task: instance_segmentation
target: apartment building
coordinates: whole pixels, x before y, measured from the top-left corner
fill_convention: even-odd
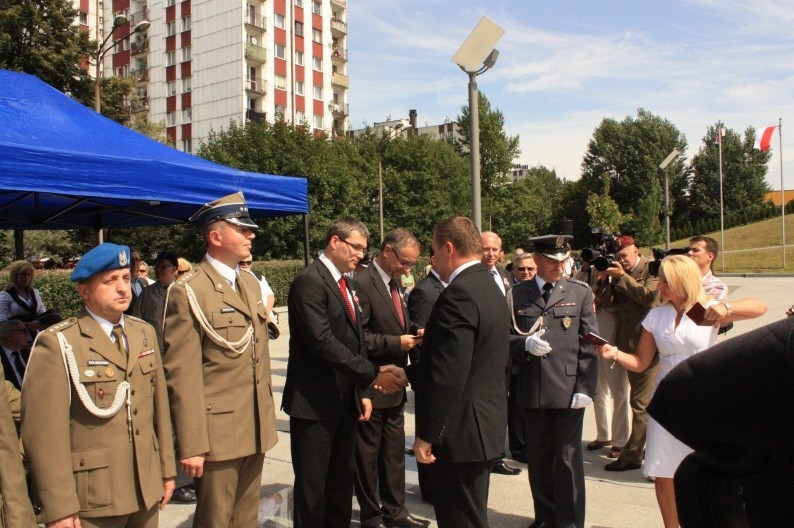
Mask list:
[[[426,122],[423,126],[418,124],[418,114],[416,109],[410,109],[408,118],[396,119],[387,118],[387,120],[382,122],[376,122],[365,128],[346,131],[349,137],[355,137],[363,134],[368,131],[378,136],[389,134],[394,137],[400,136],[405,137],[413,136],[417,135],[426,136],[434,140],[444,141],[448,139],[462,140],[458,123],[447,118],[443,123],[436,125],[431,125]]]
[[[343,136],[348,128],[348,101],[346,0],[74,0],[79,7],[81,26],[103,38],[113,29],[113,21],[122,14],[128,21],[116,29],[110,42],[117,44],[102,58],[101,75],[132,76],[139,80],[138,92],[144,104],[139,108],[150,122],[165,122],[169,136],[180,150],[191,152],[214,131],[228,127],[231,122],[274,121],[281,118],[336,136]],[[141,21],[149,21],[146,31],[133,31]]]

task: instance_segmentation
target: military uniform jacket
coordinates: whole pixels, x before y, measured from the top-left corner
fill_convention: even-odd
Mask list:
[[[630,272],[626,272],[619,280],[611,279],[611,285],[613,293],[611,301],[602,307],[606,311],[615,313],[618,319],[617,335],[615,344],[621,351],[634,354],[642,331],[641,323],[650,309],[656,305],[658,278],[650,274],[648,261],[644,256],[640,256],[638,263]]]
[[[129,358],[124,358],[90,313],[83,309],[76,318],[71,318],[40,333],[36,339],[28,366],[22,396],[22,435],[44,521],[50,522],[78,512],[81,517],[104,517],[122,515],[150,508],[163,496],[163,479],[175,476],[172,432],[162,362],[154,330],[149,324],[129,316],[124,318]],[[57,337],[60,331],[72,347],[80,377],[91,400],[101,409],[110,408],[119,383],[125,380],[131,385],[131,441],[125,404],[113,417],[101,418],[89,413],[69,379]]]
[[[595,394],[597,373],[597,363],[593,345],[580,340],[580,336],[591,332],[598,333],[596,317],[594,312],[592,291],[586,283],[563,278],[558,281],[550,295],[548,303],[544,302],[536,279],[516,284],[511,290],[513,298],[513,309],[516,323],[521,331],[526,332],[530,330],[539,317],[543,316],[543,327],[546,331],[542,338],[550,344],[552,351],[547,355],[540,357],[529,355],[525,349],[526,336],[514,335],[510,337],[511,358],[519,364],[517,401],[525,408],[542,409],[569,409],[574,393],[586,394],[592,398]]]
[[[259,284],[252,274],[240,273],[237,280],[245,289],[248,307],[239,294],[205,259],[190,273],[177,280],[168,290],[164,319],[164,362],[170,402],[177,442],[177,455],[180,460],[205,453],[207,461],[225,461],[265,452],[277,442],[265,309]],[[253,325],[253,345],[240,354],[216,344],[204,332],[189,305],[186,289],[189,285],[204,315],[219,335],[231,343],[240,340],[249,326]]]

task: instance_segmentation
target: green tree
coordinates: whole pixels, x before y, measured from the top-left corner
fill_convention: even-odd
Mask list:
[[[609,178],[603,178],[603,192],[600,194],[594,193],[590,193],[587,199],[586,211],[590,219],[589,225],[603,228],[606,233],[613,233],[619,230],[621,226],[631,219],[626,215],[622,214],[618,205],[609,195]]]
[[[86,104],[90,104],[93,99],[93,83],[87,72],[81,65],[92,52],[92,47],[86,32],[80,30],[75,22],[78,14],[71,0],[0,0],[0,68],[23,72],[35,75],[55,88]]]
[[[771,152],[763,152],[754,148],[755,130],[752,126],[746,129],[743,136],[730,129],[726,129],[722,123],[718,123],[708,128],[698,152],[693,158],[692,163],[693,176],[690,194],[690,215],[693,220],[719,218],[720,212],[720,146],[716,142],[717,130],[725,128],[725,135],[722,140],[723,189],[722,194],[725,214],[763,205],[765,194],[770,190],[765,178],[767,171],[767,164],[771,156]]]
[[[594,132],[584,158],[582,178],[591,189],[599,185],[593,182],[607,176],[610,181],[610,196],[620,207],[621,213],[629,215],[631,219],[628,225],[622,226],[625,231],[634,233],[640,244],[649,245],[659,242],[662,237],[661,221],[664,195],[662,174],[658,166],[674,148],[684,153],[687,145],[684,135],[670,122],[641,108],[637,112],[636,118],[628,116],[621,122],[611,119],[604,119]],[[671,209],[675,211],[676,204],[681,204],[686,194],[688,175],[683,157],[679,157],[671,163],[666,170],[670,178]],[[581,202],[577,206],[585,209],[587,203]]]
[[[508,174],[520,152],[519,143],[519,136],[507,136],[504,127],[505,118],[501,111],[492,108],[487,98],[482,92],[478,92],[478,104],[480,159],[480,174],[483,211],[483,219],[487,218],[490,213],[487,209],[488,205],[493,203],[493,197],[500,186],[508,182]],[[468,105],[461,108],[461,113],[457,118],[461,139],[454,141],[458,152],[469,158],[471,141],[470,116]]]

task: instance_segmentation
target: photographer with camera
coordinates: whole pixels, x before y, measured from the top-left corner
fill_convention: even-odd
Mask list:
[[[608,277],[613,294],[612,304],[604,309],[615,314],[617,322],[615,344],[620,350],[630,354],[635,354],[642,330],[641,323],[648,311],[655,303],[658,278],[650,272],[649,261],[638,252],[633,236],[623,235],[615,238],[613,246],[615,253],[610,266],[602,272]],[[647,406],[649,402],[658,366],[658,357],[654,357],[647,369],[642,372],[627,372],[630,390],[629,403],[633,412],[631,433],[618,459],[606,465],[605,471],[623,471],[639,469],[642,464],[647,425]]]

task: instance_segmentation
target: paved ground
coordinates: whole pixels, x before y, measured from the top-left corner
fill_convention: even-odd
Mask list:
[[[607,461],[605,449],[594,453],[585,450],[585,462],[588,528],[654,528],[662,526],[652,483],[644,479],[639,470],[616,474],[603,471],[603,466]],[[268,453],[262,477],[262,510],[278,510],[273,518],[262,525],[276,527],[292,526],[289,517],[290,487],[293,481],[289,444],[289,419],[282,411],[277,416],[280,442]],[[730,286],[731,298],[756,297],[765,301],[769,307],[767,314],[756,320],[736,324],[730,335],[736,335],[781,319],[786,309],[794,303],[794,277],[757,278],[753,277],[725,277],[725,282]],[[526,470],[519,476],[492,475],[489,505],[489,520],[491,528],[525,528],[534,517]],[[279,407],[286,373],[289,332],[285,313],[281,318],[281,338],[270,342],[275,399]],[[407,507],[415,516],[434,520],[433,508],[419,499],[415,460],[408,456],[406,466]],[[166,528],[186,528],[191,526],[193,505],[170,504],[161,515],[160,526]],[[414,425],[412,398],[410,395],[406,418],[406,446],[413,443]],[[586,413],[583,442],[587,442],[595,438],[595,426],[592,408]],[[353,526],[359,527],[355,510]],[[526,467],[515,462],[518,467]]]

